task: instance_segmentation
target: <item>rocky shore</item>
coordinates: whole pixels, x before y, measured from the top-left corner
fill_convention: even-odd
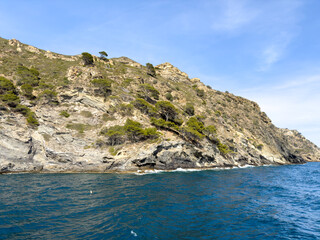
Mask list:
[[[153,70],[125,57],[106,60],[93,56],[93,63],[89,65],[84,64],[82,56],[66,56],[42,50],[23,44],[16,40],[0,40],[0,74],[2,78],[0,86],[0,173],[29,172],[133,172],[149,170],[202,169],[269,165],[300,164],[310,161],[320,161],[320,151],[318,147],[306,139],[297,131],[277,128],[255,102],[234,95],[230,93],[217,91],[205,85],[197,78],[190,79],[187,74],[168,63],[155,66]],[[12,91],[7,88],[8,80],[13,84]],[[28,95],[26,91],[28,83],[32,87]],[[13,93],[16,97],[16,102],[10,102]],[[31,80],[30,74],[35,73]]]

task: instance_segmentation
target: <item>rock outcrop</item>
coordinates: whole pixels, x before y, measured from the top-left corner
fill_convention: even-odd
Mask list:
[[[320,149],[296,131],[277,128],[255,102],[227,93],[216,91],[205,85],[197,78],[189,79],[188,75],[169,63],[161,64],[155,67],[155,77],[149,75],[145,66],[125,57],[110,59],[101,59],[94,56],[94,65],[84,66],[80,56],[66,56],[38,49],[13,40],[0,39],[0,76],[4,77],[3,83],[12,82],[14,87],[9,91],[7,85],[0,85],[0,173],[23,172],[121,172],[151,169],[172,170],[179,168],[205,168],[295,164],[304,163],[308,161],[320,161]],[[173,106],[169,112],[160,107],[161,103],[165,103],[169,106]],[[129,118],[136,126],[131,129],[125,127]],[[31,85],[31,93],[26,91],[27,80],[33,81]],[[23,71],[30,71],[26,77]],[[118,132],[110,132],[113,128]],[[35,74],[31,80],[30,75]]]

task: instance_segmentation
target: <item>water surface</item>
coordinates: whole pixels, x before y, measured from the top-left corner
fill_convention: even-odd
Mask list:
[[[22,174],[0,175],[0,239],[162,239],[320,239],[320,163],[310,163],[303,165],[266,167],[213,171],[159,173],[139,176],[132,174]]]

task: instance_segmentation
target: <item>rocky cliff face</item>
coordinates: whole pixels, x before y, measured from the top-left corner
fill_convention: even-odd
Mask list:
[[[234,167],[247,165],[294,164],[320,160],[320,150],[296,131],[276,128],[255,102],[234,95],[213,90],[210,86],[206,86],[197,78],[189,79],[188,75],[169,63],[160,64],[153,69],[144,66],[125,57],[109,59],[93,57],[93,63],[85,65],[81,56],[64,56],[23,44],[16,40],[0,40],[0,172],[89,172],[134,171],[146,169],[155,169],[172,170],[178,168],[199,168]]]

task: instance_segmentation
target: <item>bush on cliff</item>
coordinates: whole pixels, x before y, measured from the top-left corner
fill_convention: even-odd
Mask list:
[[[151,99],[159,100],[159,94],[160,94],[158,90],[151,85],[149,84],[140,84],[138,93],[138,97],[147,100],[147,101],[152,103],[155,101]]]
[[[58,105],[59,103],[57,96],[57,92],[54,91],[54,90],[44,89],[46,90],[42,91],[40,95],[39,94],[40,99],[44,100],[46,104],[54,105]]]
[[[111,89],[112,81],[109,79],[93,79],[91,82],[95,88],[94,91],[96,95],[99,95],[105,97],[105,98],[110,95],[112,91]]]
[[[178,117],[179,113],[178,111],[173,104],[167,101],[158,101],[155,106],[161,117],[166,121],[170,121],[175,122],[175,121]]]
[[[180,130],[186,138],[192,141],[198,141],[203,139],[204,137],[205,136],[193,128],[188,126],[184,127],[183,126]]]
[[[151,63],[147,63],[146,65],[147,69],[147,74],[153,77],[157,76],[156,75],[156,73],[154,67]]]
[[[158,138],[159,134],[156,129],[157,128],[143,128],[141,124],[138,122],[134,121],[130,119],[127,119],[125,125],[121,126],[117,125],[109,128],[105,128],[101,130],[100,134],[104,135],[108,137],[108,144],[114,146],[112,145],[116,145],[121,144],[127,140],[128,140],[132,142],[144,141],[142,140],[153,139]]]
[[[195,110],[193,104],[189,103],[187,103],[184,109],[184,112],[190,116],[193,116],[195,114]]]
[[[9,106],[9,107],[14,108],[20,103],[20,98],[12,91],[7,91],[5,94],[1,95],[1,100]]]
[[[33,112],[29,111],[27,114],[27,119],[26,117],[27,122],[30,126],[34,128],[40,125],[39,124],[39,123],[36,117],[36,114]]]
[[[4,94],[9,91],[10,91],[14,93],[16,93],[16,89],[13,83],[9,80],[3,77],[0,77],[0,94]]]
[[[204,125],[203,122],[199,121],[196,117],[190,117],[188,121],[186,123],[188,127],[194,130],[200,132],[198,133],[202,133],[204,129]]]
[[[137,99],[131,102],[132,105],[141,111],[141,112],[150,116],[155,116],[157,115],[157,111],[156,108],[145,100],[141,98],[137,98]]]
[[[168,91],[165,95],[166,99],[170,101],[174,100],[173,99],[173,97],[171,93],[169,92]]]
[[[178,132],[179,128],[174,122],[166,121],[165,120],[161,118],[157,119],[158,118],[151,117],[151,121],[152,125],[153,125],[160,129],[166,129],[170,130],[172,129]]]
[[[24,96],[25,96],[29,99],[33,99],[34,98],[33,91],[33,87],[29,84],[24,84],[21,86],[21,90]]]
[[[132,104],[128,104],[122,103],[118,105],[117,104],[118,112],[123,116],[131,116],[132,114],[133,109],[133,105]]]
[[[90,53],[86,52],[83,52],[82,55],[82,59],[84,63],[85,66],[88,66],[93,64],[93,57]]]
[[[22,65],[18,66],[18,67],[16,72],[18,76],[18,79],[17,84],[21,86],[21,85],[25,84],[29,84],[33,87],[38,86],[39,84],[40,79],[39,76],[39,71],[34,68],[30,68],[30,69]]]

